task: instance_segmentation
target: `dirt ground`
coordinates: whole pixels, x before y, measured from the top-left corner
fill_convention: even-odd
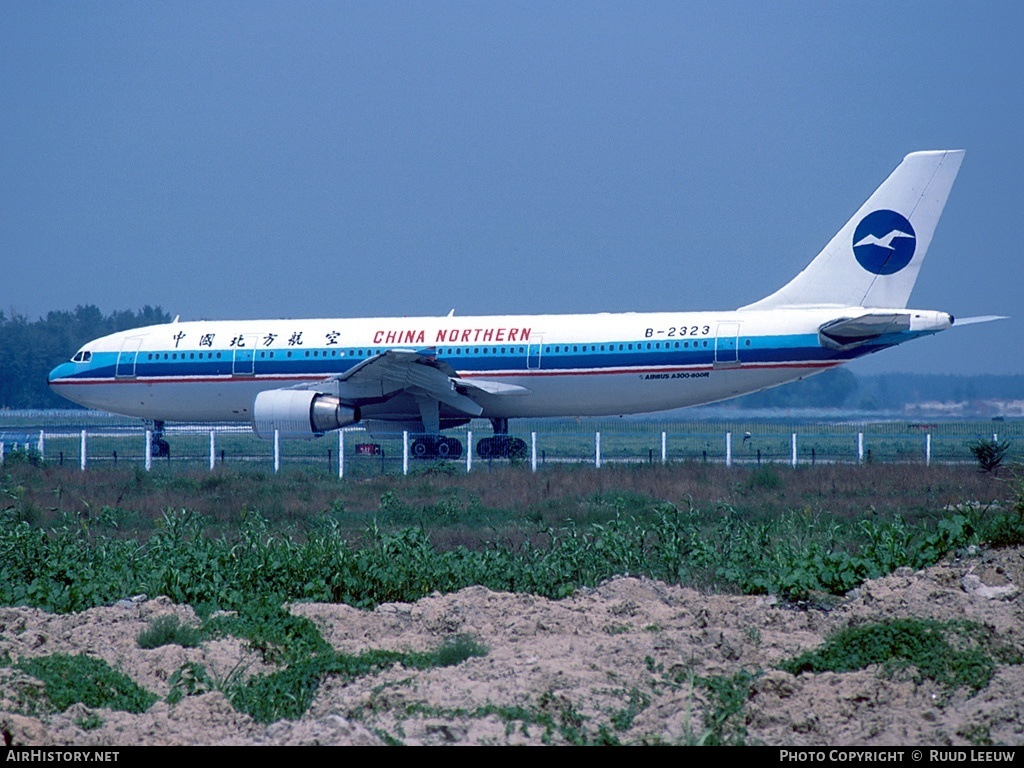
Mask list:
[[[262,671],[255,653],[239,640],[209,641],[191,650],[172,645],[142,651],[135,639],[153,617],[168,613],[195,620],[190,608],[159,598],[60,617],[25,608],[0,608],[0,674],[0,731],[7,745],[245,745],[499,744],[565,743],[576,735],[596,740],[602,728],[623,743],[694,743],[706,733],[707,689],[694,682],[697,678],[760,671],[737,723],[746,729],[745,743],[773,745],[913,745],[1024,744],[1024,666],[1001,665],[989,685],[974,695],[914,681],[912,672],[886,676],[873,667],[854,672],[793,675],[774,669],[780,661],[821,645],[828,634],[850,626],[894,618],[969,619],[984,625],[1003,643],[1024,654],[1024,550],[969,552],[918,573],[907,569],[866,584],[830,607],[795,608],[764,597],[710,595],[625,576],[559,601],[472,588],[407,604],[386,604],[369,613],[341,605],[301,604],[291,610],[313,620],[336,650],[355,653],[368,649],[427,650],[454,634],[469,634],[487,646],[488,654],[452,667],[413,672],[399,666],[345,684],[329,679],[317,692],[313,706],[301,720],[261,725],[234,710],[224,695],[215,691],[187,697],[173,707],[162,700],[140,715],[72,706],[68,711],[32,717],[17,712],[16,702],[41,684],[8,665],[21,658],[56,653],[86,653],[106,660],[162,699],[170,692],[169,677],[187,661],[203,663],[215,679],[226,680],[233,670]]]

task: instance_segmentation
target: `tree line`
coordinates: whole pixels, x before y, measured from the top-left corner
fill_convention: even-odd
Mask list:
[[[124,310],[105,315],[95,305],[84,305],[70,311],[51,311],[44,317],[32,322],[18,313],[6,314],[0,310],[0,408],[63,408],[74,407],[70,402],[54,394],[47,385],[47,375],[52,368],[68,360],[82,345],[91,340],[115,332],[148,325],[170,322],[170,316],[160,307],[146,306],[137,311]]]

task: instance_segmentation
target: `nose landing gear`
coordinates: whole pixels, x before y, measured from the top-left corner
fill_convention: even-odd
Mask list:
[[[154,421],[153,424],[151,448],[151,456],[155,458],[165,458],[170,456],[170,448],[169,444],[164,438],[164,421]]]

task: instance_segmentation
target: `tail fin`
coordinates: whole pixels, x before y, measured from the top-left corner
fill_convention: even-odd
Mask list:
[[[798,306],[851,306],[901,308],[906,306],[937,224],[965,153],[961,150],[915,152],[908,155],[810,264],[787,285],[763,299],[740,309],[769,309]]]

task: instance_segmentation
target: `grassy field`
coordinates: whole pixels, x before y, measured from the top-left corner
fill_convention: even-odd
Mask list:
[[[223,636],[245,637],[273,671],[218,682],[200,663],[186,664],[174,673],[169,701],[220,686],[235,708],[262,722],[301,718],[324,680],[361,677],[399,664],[411,670],[455,663],[488,650],[466,636],[423,654],[373,650],[349,657],[331,649],[312,622],[292,614],[286,606],[293,602],[342,603],[365,609],[473,586],[560,599],[619,574],[643,576],[712,593],[773,594],[794,605],[828,607],[859,584],[905,567],[917,570],[974,548],[1024,545],[1024,483],[1013,466],[985,474],[968,464],[738,464],[732,467],[700,461],[609,465],[561,464],[533,473],[527,465],[485,464],[469,475],[458,463],[416,463],[412,474],[340,479],[324,468],[290,468],[278,474],[226,467],[206,470],[121,465],[87,473],[25,455],[10,459],[0,470],[0,603],[68,614],[145,593],[195,607],[200,625],[154,625],[136,639],[140,646],[192,645]],[[985,644],[990,630],[967,623],[909,620],[855,627],[818,650],[784,662],[796,672],[857,669],[866,664],[905,664],[909,657],[925,675],[966,668],[973,676],[935,678],[949,687],[984,688],[998,663],[1020,663]],[[16,661],[19,671],[40,679],[58,709],[76,701],[140,712],[156,697],[87,655],[52,655]],[[706,687],[714,743],[743,743],[743,731],[730,731],[751,696],[752,674],[675,681]],[[514,720],[542,726],[544,712],[517,711]],[[117,695],[114,703],[90,699],[98,687]],[[99,727],[103,722],[92,715],[81,727]],[[562,735],[567,742],[583,738],[575,730]],[[965,661],[963,639],[975,643]],[[0,671],[16,664],[0,658]]]
[[[391,530],[415,525],[429,531],[438,547],[460,543],[475,546],[498,537],[516,537],[569,522],[579,525],[604,522],[617,515],[645,517],[662,502],[711,514],[734,513],[751,522],[767,521],[787,511],[845,521],[900,517],[914,524],[938,519],[958,508],[985,509],[1010,497],[1007,469],[1000,475],[980,473],[971,465],[908,466],[899,464],[790,466],[777,464],[732,466],[697,462],[605,466],[599,470],[587,465],[554,466],[534,475],[528,467],[497,464],[466,475],[458,463],[418,463],[409,476],[376,476],[340,480],[325,469],[288,469],[278,474],[219,468],[214,471],[169,471],[157,465],[151,473],[129,466],[84,473],[74,468],[11,462],[3,468],[4,504],[17,518],[45,528],[70,521],[120,535],[146,535],[154,530],[166,511],[188,509],[204,517],[207,534],[233,536],[245,514],[257,511],[274,531],[299,536],[327,521],[354,535],[372,522]]]
[[[728,467],[697,462],[593,468],[567,465],[537,473],[509,465],[468,475],[447,464],[423,464],[414,475],[342,481],[324,472],[306,471],[271,475],[235,472],[167,473],[128,469],[89,473],[25,460],[4,465],[0,534],[0,604],[32,605],[62,612],[109,604],[132,594],[162,594],[206,612],[219,608],[242,610],[296,600],[346,603],[362,608],[471,586],[560,597],[618,574],[645,575],[671,583],[742,593],[775,593],[793,601],[838,594],[899,567],[923,567],[958,549],[978,545],[1007,546],[1024,544],[1024,484],[1010,472],[1009,480],[965,466],[852,465]]]

